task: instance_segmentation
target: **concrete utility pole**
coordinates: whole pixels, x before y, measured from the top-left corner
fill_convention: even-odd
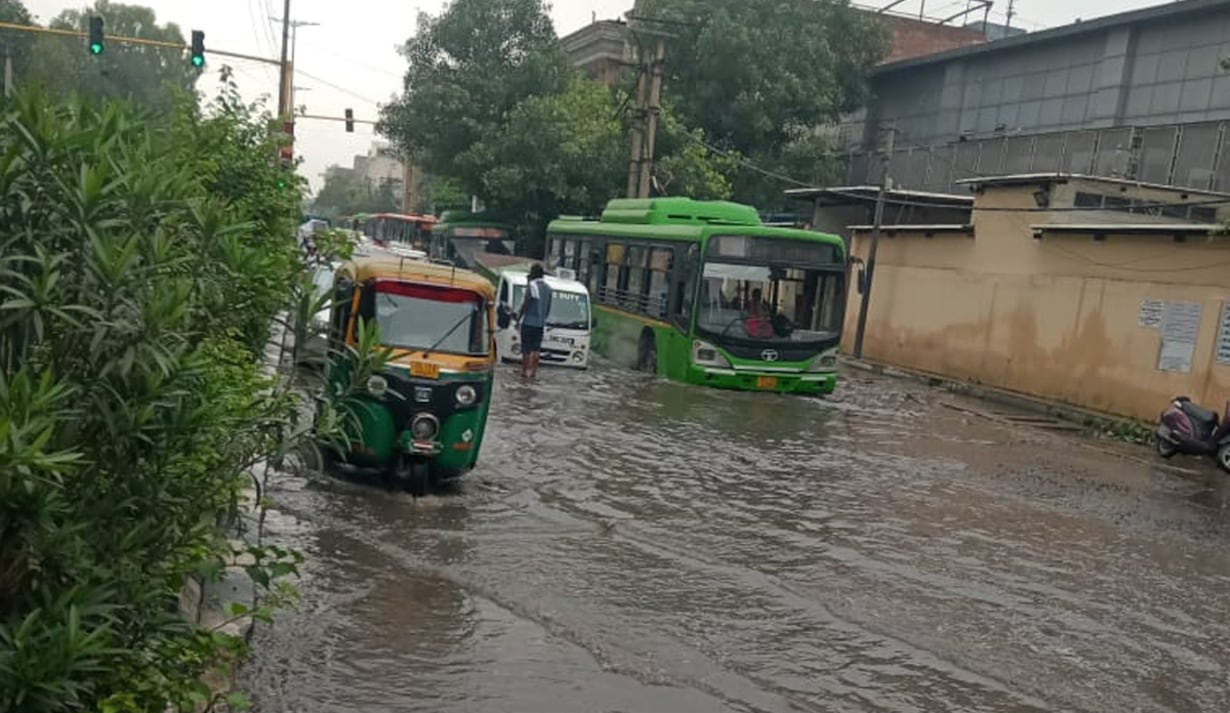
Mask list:
[[[881,232],[886,194],[890,180],[889,169],[895,146],[896,127],[888,127],[887,145],[882,157],[881,178],[875,206],[871,241],[860,292],[861,298],[855,340],[854,355],[856,359],[862,359],[864,337],[867,320],[878,247]]]
[[[639,194],[639,187],[640,167],[643,157],[643,147],[644,129],[643,118],[647,100],[647,77],[642,68],[638,69],[636,95],[638,120],[632,131],[632,143],[630,164],[627,188],[627,198],[636,198]]]
[[[655,151],[657,125],[661,109],[660,105],[663,77],[663,69],[665,54],[665,41],[659,36],[652,60],[647,64],[641,63],[638,71],[637,94],[637,109],[639,121],[633,131],[631,157],[627,190],[627,198],[648,198],[650,191]]]
[[[14,91],[13,82],[12,61],[9,43],[5,41],[5,52],[3,76],[4,84],[4,96],[11,97]]]
[[[282,61],[283,65],[283,85],[280,89],[280,102],[283,95],[286,108],[283,116],[288,117],[293,114],[294,98],[294,93],[297,88],[293,86],[293,68],[295,64],[297,43],[297,30],[301,27],[320,26],[318,22],[289,20],[289,10],[290,0],[285,0],[285,10],[283,18],[269,17],[273,21],[282,23],[283,31]]]
[[[282,19],[281,68],[281,78],[279,86],[279,114],[283,121],[289,121],[292,113],[290,98],[291,90],[291,78],[288,60],[289,56],[290,24],[290,10],[291,0],[284,0],[284,10]]]
[[[665,44],[663,38],[658,38],[653,61],[650,70],[651,74],[648,105],[645,120],[645,137],[643,149],[644,155],[640,165],[639,187],[638,198],[649,198],[655,154],[657,124],[661,109],[660,103],[663,77],[663,64],[665,53]]]

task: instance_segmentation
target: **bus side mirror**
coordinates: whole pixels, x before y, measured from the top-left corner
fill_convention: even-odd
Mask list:
[[[857,285],[858,293],[861,295],[865,293],[866,285],[866,273],[864,267],[860,266],[857,275]]]
[[[511,323],[511,312],[509,308],[506,304],[502,303],[497,307],[497,325],[499,329],[507,329]]]

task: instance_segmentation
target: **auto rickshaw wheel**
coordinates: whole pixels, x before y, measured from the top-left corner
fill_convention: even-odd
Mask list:
[[[397,479],[405,491],[416,497],[422,497],[428,494],[431,481],[429,465],[426,461],[403,458],[397,468]]]

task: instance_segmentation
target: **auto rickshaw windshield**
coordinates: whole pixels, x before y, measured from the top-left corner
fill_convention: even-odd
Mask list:
[[[489,329],[487,313],[482,295],[467,290],[414,283],[382,281],[375,284],[375,316],[380,329],[382,342],[388,346],[410,350],[427,350],[471,356],[487,355],[489,347]]]

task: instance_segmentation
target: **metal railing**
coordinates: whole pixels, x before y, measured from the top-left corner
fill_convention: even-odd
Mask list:
[[[659,319],[665,319],[667,310],[666,300],[660,295],[656,296],[644,293],[621,290],[600,285],[595,296],[598,303],[635,313]]]

